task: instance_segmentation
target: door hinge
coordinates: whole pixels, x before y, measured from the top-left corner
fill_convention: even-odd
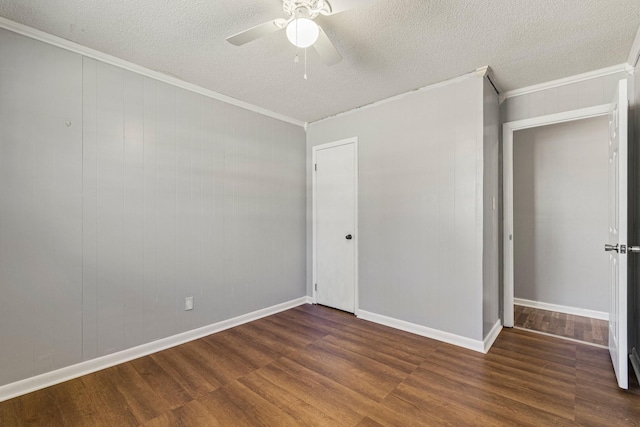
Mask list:
[[[317,171],[317,164],[318,163],[314,164],[314,170]]]
[[[315,285],[315,291],[317,291],[317,282]]]

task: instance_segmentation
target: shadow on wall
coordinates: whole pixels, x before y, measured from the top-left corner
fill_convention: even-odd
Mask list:
[[[536,246],[545,243],[541,241],[536,243],[536,215],[535,178],[536,164],[535,145],[532,141],[530,143],[513,143],[514,159],[521,158],[528,160],[517,164],[517,173],[514,169],[513,213],[514,247],[514,297],[538,300],[539,295],[526,295],[525,290],[521,289],[522,280],[517,280],[521,277],[526,277],[530,283],[537,283],[536,270]],[[524,137],[523,131],[515,131],[514,136],[514,142]]]

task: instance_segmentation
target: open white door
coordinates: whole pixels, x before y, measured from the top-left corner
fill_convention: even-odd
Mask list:
[[[357,307],[356,289],[357,277],[357,140],[354,138],[314,147],[313,148],[314,171],[313,178],[313,203],[314,215],[313,219],[314,235],[314,299],[316,303],[354,313]]]
[[[628,108],[627,81],[621,79],[609,110],[609,224],[609,241],[605,248],[609,255],[610,308],[609,313],[609,349],[619,388],[628,389],[628,355],[627,332],[627,201],[628,153],[627,149],[628,129]]]

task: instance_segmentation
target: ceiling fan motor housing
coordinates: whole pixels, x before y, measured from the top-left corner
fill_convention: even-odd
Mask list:
[[[302,17],[310,19],[314,19],[319,14],[327,15],[331,14],[331,5],[325,0],[283,0],[283,11],[290,17]]]
[[[359,6],[364,1],[375,1],[373,0],[331,0],[335,7],[327,0],[282,0],[283,8],[286,18],[276,18],[228,37],[227,41],[236,46],[240,46],[275,32],[286,29],[287,37],[292,44],[299,48],[306,48],[312,46],[326,65],[331,66],[341,61],[342,57],[324,31],[313,20],[319,15],[330,15]],[[297,25],[292,26],[293,22]]]

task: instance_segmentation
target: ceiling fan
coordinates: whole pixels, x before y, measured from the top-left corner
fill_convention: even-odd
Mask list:
[[[315,23],[314,19],[319,15],[331,15],[366,4],[373,0],[282,0],[284,12],[288,17],[275,19],[228,37],[227,41],[236,46],[240,46],[269,34],[285,29],[288,40],[297,47],[304,48],[313,46],[325,64],[330,66],[339,62],[342,57],[320,26]]]

